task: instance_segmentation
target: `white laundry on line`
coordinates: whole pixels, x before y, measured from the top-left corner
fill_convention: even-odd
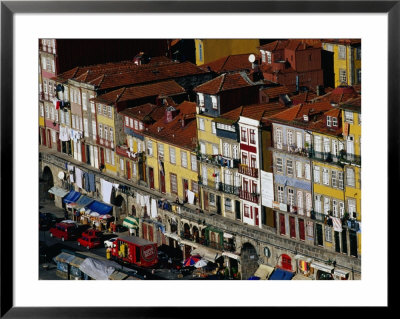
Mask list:
[[[113,186],[113,184],[103,179],[101,179],[101,188],[102,198],[104,202],[110,204],[111,195]]]
[[[158,216],[157,209],[157,203],[155,199],[151,199],[151,216],[154,218]]]
[[[82,185],[82,171],[78,168],[76,167],[75,171],[76,179],[76,183],[78,187],[82,189],[83,188]]]
[[[187,192],[188,200],[189,204],[194,204],[195,193],[189,190],[187,190]]]

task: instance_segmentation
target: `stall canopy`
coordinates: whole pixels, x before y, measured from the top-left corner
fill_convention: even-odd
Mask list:
[[[94,200],[94,201],[85,207],[86,209],[90,209],[92,212],[96,212],[100,214],[101,215],[107,214],[112,210],[112,206],[110,206]]]
[[[283,269],[276,268],[272,274],[269,278],[269,280],[291,280],[293,276],[293,273],[287,271],[281,270]]]
[[[255,276],[259,277],[262,280],[267,280],[271,274],[273,272],[274,268],[266,265],[261,264],[257,270],[254,275]]]
[[[128,216],[128,217],[125,218],[123,222],[123,226],[130,228],[136,229],[139,228],[139,219],[137,218]]]
[[[78,210],[79,209],[88,205],[94,201],[93,199],[84,195],[82,195],[76,202],[76,204],[74,208]]]
[[[52,188],[48,190],[48,192],[55,195],[60,197],[64,197],[69,191],[59,187],[55,186],[52,187]]]
[[[81,195],[82,194],[73,190],[71,190],[68,194],[63,200],[63,202],[67,204],[71,203],[75,203],[79,198]]]

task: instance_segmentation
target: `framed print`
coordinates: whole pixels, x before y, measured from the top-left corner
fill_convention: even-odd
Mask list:
[[[1,1],[1,11],[1,317],[179,317],[202,309],[223,315],[228,307],[338,307],[388,307],[388,228],[394,193],[389,187],[398,176],[398,124],[399,30],[400,4],[396,1]],[[341,63],[351,57],[351,66],[333,68],[330,89],[317,81],[330,72],[294,77],[283,86],[276,74],[286,75],[314,59],[313,44],[317,39],[332,60],[336,53]],[[224,55],[244,55],[249,70],[217,70],[216,57],[204,53],[222,39],[218,45],[233,49]],[[309,109],[288,124],[289,113],[255,117],[262,104],[277,102],[281,113],[295,107]],[[195,279],[194,265],[211,268],[209,273],[198,278],[233,280],[183,280],[187,266]],[[55,243],[62,248],[48,261],[42,262],[42,241]],[[54,216],[44,209],[38,195],[44,192],[60,208]],[[294,46],[303,45],[308,55],[297,65],[290,50]],[[114,279],[130,277],[142,280],[84,280],[110,279],[111,273],[102,278],[112,264],[120,270]],[[355,87],[345,105],[331,98],[330,92],[347,95]],[[236,38],[257,50],[235,52]],[[96,60],[99,51],[121,56],[109,61]],[[243,86],[226,89],[241,93],[223,96],[224,85],[240,82]],[[58,50],[63,40],[71,56],[63,62]],[[268,150],[254,151],[266,135],[271,141]],[[192,56],[176,45],[183,39],[191,43]],[[103,263],[97,263],[93,248],[102,244]],[[240,115],[222,112],[233,105],[243,107]],[[173,269],[172,247],[183,253]],[[251,237],[264,229],[269,232],[264,241]],[[126,78],[142,89],[140,95],[124,82]],[[139,82],[138,65],[150,80]],[[79,249],[66,245],[70,233]],[[232,228],[224,228],[224,217],[230,216]],[[283,280],[288,273],[292,277],[317,280]],[[158,271],[159,260],[165,260],[166,270]],[[123,45],[133,38],[137,43],[133,48]],[[243,102],[254,92],[258,101]],[[313,100],[304,97],[312,86]],[[127,262],[150,270],[126,267]],[[280,52],[269,44],[287,46]],[[338,196],[327,196],[328,185]],[[287,243],[291,254],[286,254],[281,243]],[[266,88],[282,90],[273,96]],[[268,79],[269,86],[254,85]],[[177,66],[187,63],[188,73]],[[69,66],[56,75],[62,63]],[[361,140],[361,91],[363,107]],[[205,246],[215,253],[210,258]],[[361,248],[361,223],[361,206],[363,211]],[[264,124],[271,130],[260,132]],[[129,103],[136,111],[125,108]],[[37,208],[40,216],[37,229]],[[54,272],[47,271],[50,263]]]

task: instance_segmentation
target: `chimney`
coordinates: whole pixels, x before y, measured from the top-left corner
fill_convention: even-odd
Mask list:
[[[177,112],[175,108],[171,106],[170,106],[166,108],[165,113],[165,122],[168,123],[172,121],[175,116],[176,116]]]

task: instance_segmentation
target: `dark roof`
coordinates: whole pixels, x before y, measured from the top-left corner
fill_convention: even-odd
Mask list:
[[[210,69],[216,73],[220,73],[238,71],[248,71],[252,69],[252,64],[248,59],[251,52],[247,54],[230,55],[203,65],[200,67],[206,70]]]
[[[164,117],[165,111],[167,107],[165,106],[158,106],[150,103],[146,103],[146,104],[141,105],[130,108],[128,108],[124,110],[119,112],[120,114],[128,116],[143,121],[146,117],[152,122],[154,122]]]

